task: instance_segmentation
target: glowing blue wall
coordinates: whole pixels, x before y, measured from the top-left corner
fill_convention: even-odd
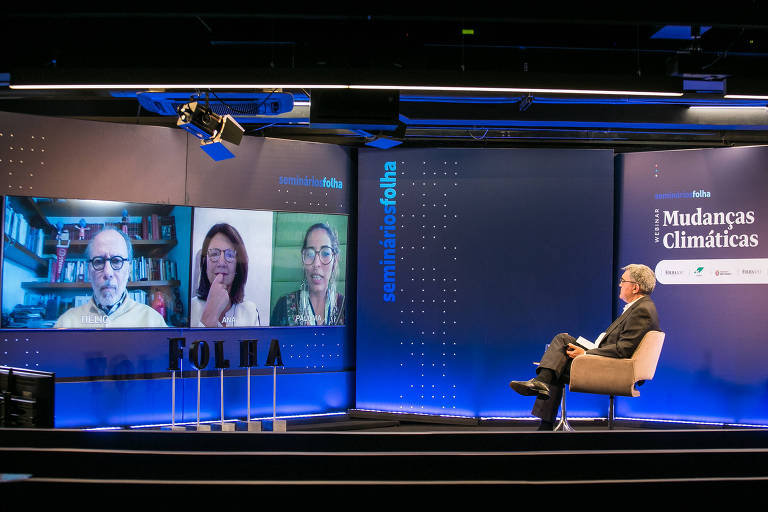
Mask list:
[[[620,401],[618,413],[632,416],[701,421],[768,424],[768,367],[764,359],[768,329],[768,186],[768,147],[745,147],[627,154],[619,159],[617,169],[621,180],[618,254],[620,262],[641,261],[655,268],[659,282],[653,295],[666,338],[654,383],[641,387],[642,399]],[[700,235],[703,247],[689,248]],[[691,222],[680,223],[686,214],[695,214]],[[724,225],[714,215],[719,213],[728,216]],[[678,226],[664,219],[676,215]],[[724,233],[730,238],[726,247],[723,241]]]
[[[534,365],[554,333],[565,331],[594,339],[611,321],[613,286],[613,156],[611,151],[557,150],[409,150],[359,152],[358,219],[358,310],[356,396],[358,408],[400,412],[476,416],[528,416],[532,402],[509,391],[508,380],[533,377]],[[582,394],[571,401],[573,414],[601,414],[607,403]],[[387,245],[394,236],[396,249],[387,253]]]
[[[0,340],[3,360],[12,361],[14,366],[55,371],[57,376],[55,420],[56,427],[101,426],[124,426],[170,422],[172,401],[168,354],[168,338],[180,336],[187,338],[181,365],[185,377],[176,379],[176,421],[194,421],[196,417],[197,380],[189,359],[189,349],[192,341],[203,340],[209,342],[211,358],[201,381],[201,420],[220,419],[220,374],[214,367],[214,340],[224,340],[224,357],[231,363],[224,380],[225,418],[244,418],[246,413],[246,387],[245,368],[239,368],[239,343],[241,339],[258,339],[257,366],[252,369],[251,412],[252,416],[272,416],[272,368],[265,367],[270,340],[279,339],[285,368],[278,368],[277,389],[277,411],[279,415],[308,414],[345,410],[352,406],[351,397],[354,364],[352,343],[348,340],[347,327],[297,328],[118,330],[102,331],[74,330],[63,332],[37,330],[3,331]]]
[[[614,217],[613,158],[610,152],[541,150],[407,150],[384,153],[364,152],[360,154],[357,407],[388,411],[489,417],[528,416],[532,401],[509,392],[507,380],[529,378],[546,342],[560,330],[594,339],[620,307],[612,267],[614,243],[617,267],[641,262],[655,269],[660,283],[653,295],[667,339],[654,381],[640,388],[640,399],[618,398],[618,416],[670,420],[768,424],[768,371],[762,357],[768,328],[768,275],[766,207],[768,147],[627,154],[616,158],[616,239],[611,231]],[[742,221],[723,225],[664,225],[665,212],[694,213],[741,212]],[[606,416],[606,397],[573,393],[568,400],[571,416]],[[672,247],[674,237],[702,236],[702,248]],[[396,255],[383,252],[387,231],[397,239]],[[732,246],[718,246],[717,234],[728,236]],[[387,282],[394,279],[397,290],[385,298]],[[396,208],[396,219],[386,217],[385,207]],[[674,279],[694,280],[689,284],[677,284]]]

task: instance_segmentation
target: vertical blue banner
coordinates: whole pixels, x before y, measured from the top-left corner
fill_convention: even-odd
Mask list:
[[[468,416],[494,416],[529,415],[531,401],[513,394],[507,386],[509,379],[533,375],[533,365],[555,332],[568,331],[594,338],[610,321],[612,297],[613,161],[612,151],[574,150],[412,150],[359,152],[358,302],[356,407],[398,412]],[[589,399],[574,403],[572,410],[595,410]]]
[[[656,270],[658,284],[653,296],[667,337],[653,384],[641,389],[644,399],[620,402],[619,414],[684,420],[768,424],[768,366],[764,363],[765,336],[768,331],[768,187],[768,147],[746,147],[628,154],[620,159],[621,187],[620,233],[618,249],[619,261],[641,260]]]

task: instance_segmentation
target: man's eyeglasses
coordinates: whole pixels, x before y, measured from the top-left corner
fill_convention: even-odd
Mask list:
[[[213,262],[218,262],[222,252],[226,261],[230,263],[236,260],[236,249],[229,249],[223,250],[216,248],[209,248],[207,252],[208,259]]]
[[[126,261],[129,259],[117,256],[114,256],[110,258],[100,257],[95,257],[88,260],[93,267],[95,271],[100,271],[104,269],[107,261],[108,261],[112,269],[116,271],[121,269]]]
[[[320,250],[318,251],[313,248],[304,248],[302,251],[302,255],[303,263],[307,265],[312,264],[315,260],[318,254],[319,255],[321,263],[325,264],[329,264],[332,260],[334,255],[333,248],[326,246],[322,246]]]
[[[622,278],[620,278],[620,285],[624,283],[627,283],[638,284],[637,282],[633,281],[625,280]]]

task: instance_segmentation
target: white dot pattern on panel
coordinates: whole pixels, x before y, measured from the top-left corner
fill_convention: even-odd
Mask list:
[[[32,341],[30,337],[2,337],[0,340],[0,366],[13,366],[40,370],[40,351]]]
[[[401,264],[407,276],[400,291],[400,324],[403,328],[403,334],[400,367],[404,386],[397,391],[400,403],[399,410],[406,413],[455,414],[457,390],[455,371],[458,348],[453,334],[458,326],[460,300],[458,296],[459,285],[456,264],[459,260],[460,239],[456,223],[459,214],[451,213],[457,204],[451,204],[451,200],[459,197],[462,172],[459,161],[441,161],[398,162],[399,175],[406,186],[399,195],[400,217],[399,250],[401,254]]]
[[[321,337],[325,337],[325,332],[316,332],[312,333],[317,338],[310,342],[300,343],[292,343],[283,348],[283,358],[291,361],[288,367],[297,367],[302,366],[307,369],[317,369],[321,370],[338,366],[343,359],[343,349],[340,343],[328,343]]]
[[[46,136],[39,134],[18,133],[5,127],[0,127],[0,174],[4,179],[5,184],[1,187],[8,195],[19,194],[28,195],[34,191],[36,183],[45,179],[43,172],[45,165]]]

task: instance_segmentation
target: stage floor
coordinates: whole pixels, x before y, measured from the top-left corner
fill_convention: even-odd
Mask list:
[[[324,418],[302,424],[294,422],[285,433],[209,432],[134,429],[95,431],[68,429],[0,429],[0,480],[5,496],[47,495],[75,499],[93,491],[131,493],[131,497],[183,496],[193,502],[203,491],[242,496],[262,496],[261,492],[274,493],[308,504],[329,498],[383,499],[406,490],[431,500],[482,496],[505,497],[513,490],[545,489],[549,491],[590,490],[631,492],[668,491],[704,498],[710,493],[756,492],[761,500],[768,481],[768,429],[649,429],[622,425],[611,431],[594,421],[582,426],[575,422],[576,432],[534,432],[535,423],[459,425],[342,417]]]
[[[539,420],[534,418],[496,419],[455,418],[442,418],[433,416],[384,413],[352,410],[348,414],[303,418],[287,419],[287,428],[288,432],[347,431],[372,432],[461,432],[465,433],[478,432],[521,433],[537,431]],[[752,426],[704,423],[642,420],[623,418],[617,418],[613,430],[621,431],[676,430],[768,429],[768,425],[762,426]],[[610,430],[607,418],[577,418],[568,418],[569,424],[577,431],[606,431]],[[270,422],[266,420],[265,425],[269,428]]]

